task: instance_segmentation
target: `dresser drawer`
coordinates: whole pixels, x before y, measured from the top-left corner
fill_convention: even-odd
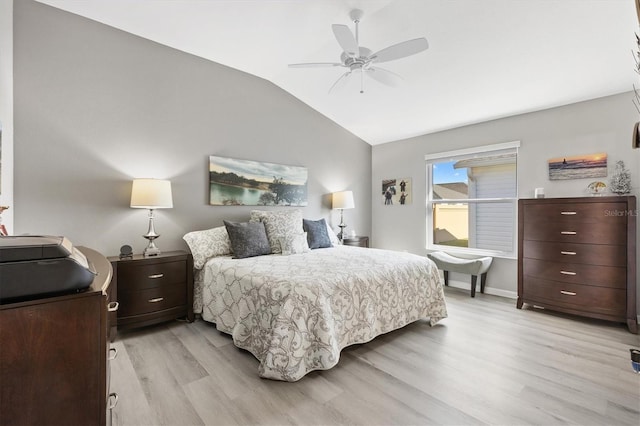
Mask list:
[[[626,267],[627,261],[627,250],[626,245],[604,245],[538,241],[524,240],[522,257],[544,260],[607,266]]]
[[[524,220],[527,221],[533,220],[537,221],[550,222],[563,221],[573,223],[596,223],[600,222],[625,224],[627,220],[626,214],[627,210],[627,204],[614,202],[589,202],[587,203],[549,203],[526,205],[524,212]]]
[[[187,300],[186,290],[184,285],[166,285],[153,288],[136,291],[124,291],[119,294],[119,317],[125,317],[160,311],[181,306],[186,306]]]
[[[523,272],[526,279],[533,278],[537,278],[554,281],[561,282],[590,285],[613,288],[626,289],[626,268],[561,262],[557,262],[535,259],[523,258]]]
[[[186,279],[186,262],[182,261],[167,262],[147,264],[142,264],[132,263],[119,265],[118,274],[119,291],[130,291],[147,289],[174,283],[185,283]]]
[[[524,282],[525,302],[537,302],[543,305],[550,305],[578,311],[587,311],[598,314],[624,318],[626,307],[626,289],[619,289],[549,281],[536,278],[529,278]]]
[[[626,232],[627,234],[626,221],[604,219],[592,223],[573,221],[560,220],[556,222],[546,221],[528,221],[524,223],[523,231],[523,236],[524,240],[565,242],[571,243],[606,244],[617,244],[626,245]]]

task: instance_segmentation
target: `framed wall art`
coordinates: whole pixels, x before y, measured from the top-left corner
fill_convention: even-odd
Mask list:
[[[549,180],[559,180],[589,178],[607,177],[607,153],[598,153],[596,154],[553,158],[548,160],[549,176]]]
[[[384,205],[404,205],[411,204],[412,200],[412,191],[411,178],[395,178],[391,179],[384,179],[382,182],[382,200]]]
[[[302,167],[214,156],[209,156],[209,205],[228,206],[307,206],[307,169]]]

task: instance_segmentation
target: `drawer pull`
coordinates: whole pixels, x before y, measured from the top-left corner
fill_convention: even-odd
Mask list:
[[[568,271],[561,270],[560,273],[565,275],[569,275],[573,276],[576,275],[576,272]]]
[[[574,296],[578,294],[577,293],[568,291],[561,290],[560,293],[564,295]]]
[[[109,355],[108,360],[112,360],[116,359],[118,352],[117,348],[112,347],[110,348],[109,349]]]
[[[149,279],[156,279],[161,278],[165,275],[162,273],[158,273],[160,274],[153,274],[148,276]]]
[[[576,255],[576,252],[566,251],[561,251],[560,253],[563,255]]]
[[[578,213],[574,211],[562,211],[561,214],[564,215],[575,215]]]
[[[561,231],[561,234],[564,235],[577,235],[577,232],[575,231]]]
[[[108,405],[107,409],[109,410],[113,410],[116,406],[118,402],[118,394],[114,392],[115,393],[110,393],[108,397]]]
[[[157,298],[149,299],[148,302],[151,303],[155,303],[163,301],[164,299],[163,297],[159,297]]]
[[[109,312],[114,312],[118,310],[119,306],[119,302],[115,301],[114,302],[110,302],[107,306],[108,313]]]

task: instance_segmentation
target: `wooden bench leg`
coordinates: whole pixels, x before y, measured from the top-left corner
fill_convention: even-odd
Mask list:
[[[448,286],[448,271],[444,270],[443,269],[444,277],[444,282],[445,286]]]
[[[471,296],[472,298],[475,297],[476,290],[477,276],[475,275],[471,275]]]
[[[486,281],[487,272],[481,274],[481,285],[480,289],[481,293],[484,293]]]

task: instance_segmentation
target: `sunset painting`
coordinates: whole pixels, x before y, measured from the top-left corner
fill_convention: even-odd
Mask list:
[[[548,160],[549,168],[549,180],[559,180],[589,178],[607,177],[607,153],[594,154],[578,156],[552,158]]]

